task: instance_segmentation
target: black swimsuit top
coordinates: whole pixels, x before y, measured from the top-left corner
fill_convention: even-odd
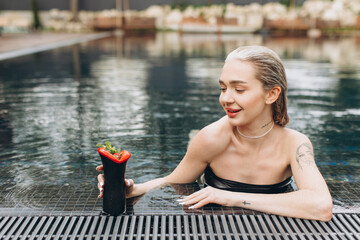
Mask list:
[[[209,186],[220,189],[225,190],[237,192],[258,193],[282,193],[287,192],[293,190],[291,186],[292,181],[292,177],[290,177],[280,183],[268,185],[264,185],[250,184],[238,182],[224,179],[217,177],[209,166],[205,169],[204,175],[205,179],[205,186]]]

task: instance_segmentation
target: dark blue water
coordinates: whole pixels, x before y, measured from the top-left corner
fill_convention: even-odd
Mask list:
[[[8,60],[0,61],[0,190],[3,206],[8,202],[8,197],[19,198],[14,194],[41,186],[48,186],[54,189],[69,185],[80,185],[90,189],[96,189],[96,166],[101,162],[96,150],[96,144],[109,141],[131,152],[132,156],[128,163],[127,177],[139,182],[167,175],[173,170],[185,153],[190,133],[220,118],[224,114],[218,102],[219,89],[218,80],[224,59],[230,51],[241,45],[260,44],[270,47],[282,57],[288,75],[289,89],[289,113],[291,122],[289,126],[308,135],[313,143],[318,165],[330,187],[334,184],[358,184],[360,165],[360,40],[355,38],[313,40],[303,39],[263,38],[259,36],[225,35],[221,37],[208,35],[179,35],[175,33],[163,33],[158,35],[115,37],[89,42]],[[23,195],[18,201],[26,202]],[[344,200],[340,195],[337,199]]]

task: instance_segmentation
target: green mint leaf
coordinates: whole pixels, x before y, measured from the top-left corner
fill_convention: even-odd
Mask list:
[[[97,147],[104,147],[106,151],[107,151],[112,154],[119,153],[120,153],[121,149],[120,151],[120,148],[116,149],[116,147],[111,145],[111,142],[107,141],[106,140],[105,145],[97,144]]]

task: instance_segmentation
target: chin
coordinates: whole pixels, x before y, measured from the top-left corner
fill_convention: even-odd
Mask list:
[[[243,124],[244,123],[240,120],[235,118],[231,118],[227,116],[228,121],[231,126],[235,127]]]

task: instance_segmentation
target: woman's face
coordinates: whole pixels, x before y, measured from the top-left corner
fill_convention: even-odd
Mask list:
[[[251,63],[238,60],[231,60],[225,63],[219,80],[221,91],[219,101],[227,115],[230,122],[233,126],[240,125],[262,123],[269,120],[269,106],[266,102],[266,93],[262,84],[259,80],[255,78],[255,69]]]

